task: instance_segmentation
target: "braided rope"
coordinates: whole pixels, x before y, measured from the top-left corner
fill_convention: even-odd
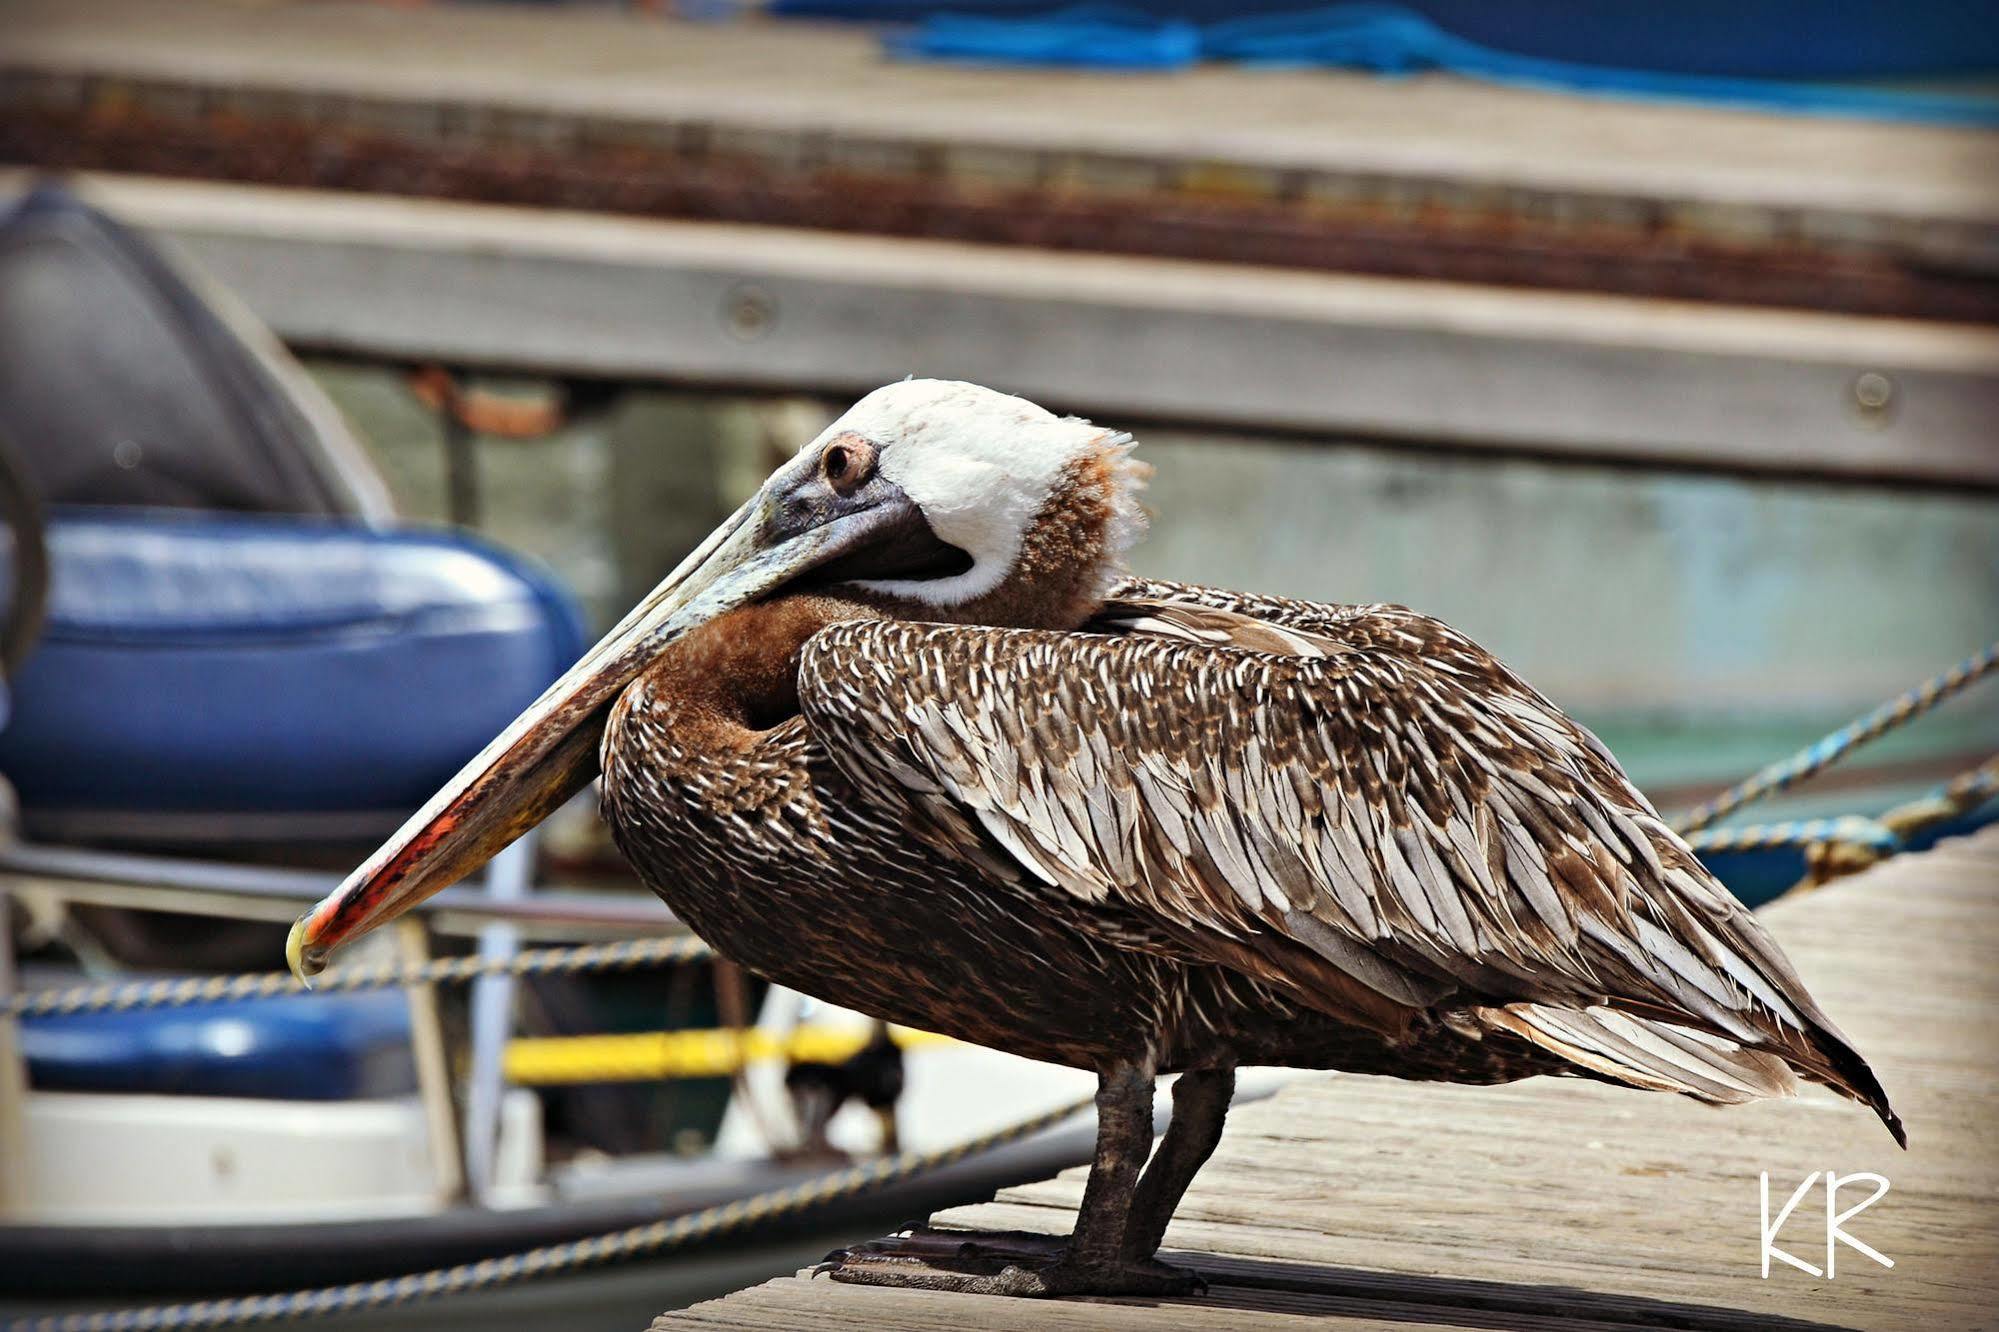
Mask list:
[[[1807,875],[1792,891],[1810,891],[1834,879],[1869,868],[1889,856],[1908,849],[1916,834],[1969,812],[1999,793],[1999,756],[1993,757],[1926,796],[1888,811],[1876,821],[1889,840],[1884,844],[1862,844],[1851,842],[1826,842],[1805,846]]]
[[[1800,848],[1805,854],[1808,873],[1797,889],[1812,889],[1832,879],[1858,872],[1909,848],[1918,833],[1969,813],[1999,795],[1999,755],[1995,755],[1925,796],[1894,808],[1878,817],[1844,816],[1694,831],[1685,837],[1688,846],[1700,855],[1748,852],[1786,848]]]
[[[1923,829],[1960,817],[1999,795],[1999,754],[1958,776],[1930,795],[1895,808],[1880,817],[1881,824],[1905,842]]]
[[[473,956],[434,959],[418,965],[387,964],[337,968],[314,979],[312,992],[338,992],[439,983],[456,983],[493,975],[529,976],[623,969],[695,961],[712,956],[712,949],[699,939],[689,936],[524,951],[508,959]],[[269,997],[299,992],[303,988],[288,972],[180,978],[24,992],[0,1000],[0,1015],[34,1016],[173,1006]]]
[[[1860,746],[1919,717],[1999,667],[1999,642],[1944,671],[1787,759],[1766,767],[1718,796],[1673,820],[1671,826],[1683,836],[1706,828],[1744,805],[1787,789],[1825,770]]]
[[[1094,1098],[1084,1098],[946,1148],[908,1153],[820,1175],[784,1189],[773,1190],[677,1217],[498,1257],[376,1281],[283,1293],[14,1320],[6,1324],[6,1332],[172,1332],[356,1312],[409,1304],[447,1294],[459,1294],[665,1252],[840,1200],[860,1195],[1039,1133],[1092,1106]]]
[[[1742,826],[1728,829],[1695,831],[1684,839],[1697,854],[1736,853],[1819,845],[1829,843],[1850,844],[1889,853],[1898,848],[1902,838],[1878,820],[1862,816],[1843,816]]]

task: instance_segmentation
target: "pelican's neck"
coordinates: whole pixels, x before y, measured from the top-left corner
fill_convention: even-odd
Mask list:
[[[876,608],[834,596],[800,594],[743,606],[692,630],[666,650],[647,672],[647,680],[654,694],[665,693],[684,711],[704,713],[718,722],[763,731],[799,713],[796,683],[799,651],[807,639],[821,629],[838,622],[880,616]]]

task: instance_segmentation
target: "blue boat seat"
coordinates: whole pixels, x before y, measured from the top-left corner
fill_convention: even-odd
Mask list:
[[[547,573],[518,557],[457,533],[378,529],[347,519],[200,514],[132,509],[57,509],[48,528],[52,583],[46,633],[14,679],[12,723],[0,734],[0,770],[17,788],[27,831],[34,837],[119,839],[122,830],[144,829],[143,841],[194,840],[298,839],[328,816],[359,816],[353,836],[374,836],[412,810],[581,654],[585,640],[575,604]]]
[[[408,1003],[399,990],[348,994],[298,995],[170,1008],[29,1017],[22,1021],[21,1039],[32,1087],[46,1091],[223,1096],[299,1100],[331,1100],[402,1095],[415,1090]]]

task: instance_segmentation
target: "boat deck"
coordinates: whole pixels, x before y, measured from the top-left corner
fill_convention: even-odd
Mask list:
[[[1299,1326],[1560,1329],[1581,1327],[1950,1329],[1990,1326],[1999,1292],[1999,1168],[1990,1137],[1999,1113],[1993,1010],[1999,999],[1999,828],[1894,861],[1764,913],[1815,994],[1874,1062],[1912,1136],[1905,1156],[1867,1112],[1812,1087],[1799,1100],[1717,1110],[1683,1099],[1547,1078],[1488,1090],[1355,1077],[1309,1079],[1236,1113],[1216,1157],[1195,1183],[1166,1240],[1169,1254],[1209,1275],[1209,1295],[1191,1301],[1020,1301],[862,1288],[798,1275],[659,1318],[653,1330],[859,1328],[877,1332],[980,1329],[1273,1329]],[[1892,1271],[1842,1244],[1830,1278],[1814,1278],[1777,1260],[1761,1276],[1759,1173],[1768,1172],[1773,1217],[1812,1171],[1822,1172],[1775,1242],[1808,1264],[1826,1265],[1825,1171],[1885,1175],[1891,1191],[1844,1230],[1894,1260]],[[941,1226],[1066,1232],[1083,1185],[1079,1169],[934,1218]],[[1871,1185],[1854,1181],[1838,1195],[1842,1210],[1865,1200]]]

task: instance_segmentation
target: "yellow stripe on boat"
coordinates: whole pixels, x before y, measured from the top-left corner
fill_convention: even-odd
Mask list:
[[[730,1076],[748,1063],[772,1060],[838,1062],[858,1053],[867,1040],[867,1032],[806,1023],[780,1038],[761,1030],[702,1029],[599,1035],[520,1038],[507,1043],[503,1066],[506,1080],[518,1086]],[[891,1037],[903,1050],[956,1044],[950,1037],[895,1027]]]

